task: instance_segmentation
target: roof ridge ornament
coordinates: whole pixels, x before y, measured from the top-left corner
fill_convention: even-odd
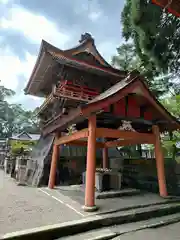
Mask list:
[[[77,124],[73,124],[67,127],[69,128],[67,128],[68,132],[67,135],[70,135],[76,132],[77,132],[76,125]]]
[[[131,122],[131,121],[122,120],[122,124],[118,129],[120,130],[131,131],[135,132],[135,129],[132,127]]]
[[[90,40],[94,42],[94,40],[91,35],[91,34],[86,32],[85,34],[81,34],[81,40],[80,38],[79,43],[81,43],[85,41]]]

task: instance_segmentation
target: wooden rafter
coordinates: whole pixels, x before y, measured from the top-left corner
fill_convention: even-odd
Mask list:
[[[157,5],[161,7],[174,15],[178,17],[180,17],[180,7],[179,0],[152,0],[152,3]]]
[[[74,123],[74,120],[77,116],[77,119],[80,115],[80,112],[78,108],[74,109],[72,109],[71,114],[66,115],[61,113],[62,114],[60,114],[54,119],[45,126],[44,125],[43,131],[43,135],[45,136],[50,133],[55,132],[58,128],[60,131],[65,129],[65,123],[66,125],[66,129],[70,124]],[[63,126],[63,129],[60,128]]]
[[[112,104],[113,104],[121,99],[127,95],[135,89],[138,85],[138,83],[134,81],[132,83],[123,88],[122,88],[120,92],[116,91],[112,96],[112,93],[108,90],[101,94],[88,104],[83,107],[81,111],[84,116],[87,116],[89,113],[98,111],[101,109],[108,107]],[[110,89],[112,92],[113,88],[112,90],[113,87],[111,87]],[[120,84],[120,83],[121,82],[117,83]],[[104,97],[103,95],[104,93]]]
[[[141,133],[129,131],[120,130],[105,128],[97,128],[96,131],[96,137],[99,138],[114,138],[131,139],[151,139],[152,141],[153,137],[153,134],[145,133]]]
[[[54,101],[55,98],[54,97],[52,93],[45,99],[45,100],[41,106],[40,105],[38,112],[37,110],[37,114],[39,114],[44,111],[47,106]]]
[[[84,129],[82,130],[81,130],[70,135],[68,135],[58,138],[60,139],[55,140],[55,144],[57,145],[66,144],[73,141],[80,139],[87,138],[88,136],[88,129]]]
[[[153,144],[154,142],[154,136],[153,134],[145,133],[141,133],[128,131],[112,129],[104,128],[97,128],[96,131],[96,138],[122,138],[123,140],[110,141],[105,143],[100,142],[96,142],[96,146],[99,148],[110,147],[117,146],[121,146],[137,144],[141,144],[146,143]],[[88,128],[81,130],[70,135],[67,135],[59,138],[55,140],[55,144],[58,145],[64,144],[78,146],[87,146],[87,141],[81,140],[79,139],[83,139],[88,137]]]
[[[76,146],[87,146],[87,141],[77,140],[75,141],[74,141],[67,143],[67,145]],[[101,142],[96,142],[96,147],[99,148],[104,148],[105,144]]]
[[[121,140],[109,141],[105,143],[105,146],[109,148],[110,147],[128,146],[129,145],[144,144],[153,144],[155,142],[155,138],[154,140],[152,135],[152,138],[148,139],[143,139],[145,138],[139,139],[131,139]]]

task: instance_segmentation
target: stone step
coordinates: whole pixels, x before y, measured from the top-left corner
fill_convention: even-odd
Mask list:
[[[114,239],[119,239],[119,236],[125,234],[141,230],[160,227],[178,222],[180,221],[180,213],[176,214],[174,214],[156,218],[149,219],[145,221],[141,221],[133,223],[127,224],[116,225],[108,228],[104,228],[88,231],[87,232],[74,235],[63,238],[64,240],[95,240]],[[59,238],[59,240],[62,239],[62,238]]]
[[[168,197],[166,198],[162,198],[162,201],[159,201],[151,203],[145,203],[141,204],[133,205],[126,207],[117,208],[115,209],[105,210],[98,212],[98,216],[99,215],[114,213],[124,211],[132,210],[148,207],[152,206],[156,206],[165,204],[174,203],[178,203],[180,202],[180,198],[172,197]],[[97,215],[96,213],[92,213],[91,216],[93,215]]]
[[[38,228],[9,234],[5,234],[1,239],[13,239],[22,240],[27,239],[25,240],[31,239],[36,240],[41,238],[45,240],[61,238],[64,239],[66,236],[80,233],[111,226],[128,223],[146,220],[151,218],[164,216],[180,212],[180,202],[176,203],[172,203],[152,206],[142,208],[134,209],[127,211],[122,211],[113,213],[109,213],[101,215],[97,215],[81,219],[81,220],[74,221],[43,227]]]
[[[142,232],[144,232],[143,237],[145,234],[146,238],[150,239],[149,238],[147,234],[147,230],[149,229],[153,230],[154,229],[155,234],[156,232],[161,230],[162,233],[161,227],[163,227],[167,226],[168,229],[168,225],[173,226],[178,223],[180,222],[180,215],[179,213],[177,214],[167,215],[167,216],[156,218],[150,219],[147,221],[138,222],[134,223],[121,225],[113,227],[112,226],[111,233],[116,232],[117,236],[116,237],[108,238],[110,239],[117,240],[122,239],[123,235],[125,234],[126,238],[129,234],[134,234],[139,231]],[[171,238],[172,240],[174,235],[172,232],[170,240]],[[130,235],[132,236],[127,239],[132,239],[131,237],[135,235]],[[155,229],[160,229],[156,231]],[[157,233],[155,236],[156,236],[157,239]],[[140,239],[144,239],[144,236],[143,238]],[[102,240],[104,238],[100,239]],[[180,238],[175,238],[178,239]]]
[[[117,234],[110,229],[105,228],[101,228],[103,229],[94,230],[83,233],[78,234],[71,236],[60,238],[56,239],[58,240],[62,240],[60,239],[67,240],[96,240],[107,239],[111,239],[117,236]]]
[[[146,229],[157,228],[169,225],[175,223],[180,222],[180,213],[174,213],[176,214],[172,214],[164,216],[148,219],[149,220],[135,222],[126,224],[116,225],[109,228],[109,230],[112,230],[110,231],[118,234],[118,235],[122,235],[131,232],[133,232]]]
[[[127,196],[132,196],[137,195],[142,193],[143,192],[138,189],[123,189],[125,190],[114,191],[110,191],[98,193],[96,193],[96,199],[102,199],[111,198],[115,198]]]

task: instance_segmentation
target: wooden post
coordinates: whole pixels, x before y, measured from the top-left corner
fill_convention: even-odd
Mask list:
[[[103,153],[102,151],[103,159],[103,167],[104,169],[109,167],[108,164],[109,166],[108,161],[108,149],[109,148],[105,147],[102,149]]]
[[[85,196],[85,206],[83,207],[84,211],[94,211],[98,208],[95,205],[95,178],[96,160],[96,116],[94,115],[89,117],[89,122],[88,129],[89,133],[88,136],[87,155],[86,175],[86,179]]]
[[[53,189],[55,185],[56,175],[56,171],[57,163],[59,156],[59,145],[54,144],[53,147],[52,157],[51,164],[49,179],[48,186],[51,189]],[[57,138],[60,135],[56,135]]]
[[[155,151],[156,163],[158,179],[159,186],[159,190],[160,196],[165,197],[168,195],[166,185],[165,171],[164,160],[161,144],[160,137],[160,133],[159,128],[158,126],[154,126],[153,125],[152,130],[155,136]]]

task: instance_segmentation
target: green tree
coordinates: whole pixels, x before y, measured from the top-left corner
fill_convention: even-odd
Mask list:
[[[175,95],[177,96],[167,97],[161,100],[162,103],[167,110],[178,119],[180,120],[180,95]],[[178,131],[174,131],[170,136],[168,139],[167,136],[165,136],[162,138],[162,142],[164,150],[168,153],[168,154],[173,155],[175,154],[176,148],[176,142],[179,142],[180,140],[180,132]],[[174,158],[175,156],[173,156],[173,157]]]
[[[120,69],[121,70],[127,71],[131,71],[135,69],[139,71],[141,75],[145,77],[150,88],[154,93],[157,97],[169,91],[169,84],[167,84],[169,80],[167,75],[165,76],[158,74],[151,69],[146,66],[144,66],[142,59],[140,59],[139,55],[138,55],[134,44],[130,43],[126,43],[121,45],[121,46],[117,48],[117,55],[113,56],[112,59],[112,65]]]
[[[162,103],[168,111],[178,119],[180,119],[180,95],[175,95],[177,96],[174,96],[167,98],[162,99]]]
[[[15,92],[11,90],[4,87],[4,86],[0,85],[0,137],[9,137],[14,133],[18,133],[22,131],[26,131],[30,133],[39,133],[39,122],[37,116],[34,111],[27,111],[23,109],[21,105],[17,104],[12,104],[8,103],[7,99],[11,97],[15,94]]]
[[[8,121],[8,126],[10,130],[11,128],[11,132],[20,132],[25,131],[29,133],[39,133],[39,119],[38,119],[36,114],[35,111],[27,111],[23,109],[21,105],[16,104],[12,104],[11,106],[10,104],[10,109],[11,109]],[[12,125],[12,129],[11,127]]]
[[[6,127],[7,123],[10,110],[9,105],[6,99],[9,97],[13,96],[15,94],[14,91],[11,90],[4,87],[5,86],[0,85],[0,133],[1,137],[5,137],[6,135]]]
[[[126,71],[130,71],[136,68],[139,68],[139,60],[137,55],[136,52],[134,45],[129,43],[125,43],[127,44],[122,44],[121,46],[117,48],[117,55],[113,56],[112,59],[112,65],[119,68],[121,70]]]
[[[23,110],[21,116],[21,124],[23,121],[23,128],[22,130],[32,134],[36,134],[40,133],[39,119],[36,112],[36,108],[34,111],[27,111]]]
[[[167,89],[171,88],[177,95],[180,88],[180,84],[178,80],[175,84],[173,80],[171,81],[175,73],[177,79],[177,75],[179,72],[179,58],[180,54],[179,50],[180,40],[180,20],[174,16],[168,13],[165,13],[162,9],[155,5],[151,4],[149,0],[126,0],[124,8],[122,14],[121,18],[123,26],[123,35],[126,40],[132,40],[135,46],[137,54],[141,60],[142,64],[148,73],[153,77],[166,74],[172,74],[171,77],[161,77],[158,84],[163,85]]]

